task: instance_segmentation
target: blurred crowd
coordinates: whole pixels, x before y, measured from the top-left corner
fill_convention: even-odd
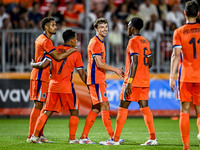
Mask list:
[[[138,16],[144,19],[145,24],[144,29],[147,30],[154,30],[157,32],[161,32],[171,30],[181,26],[184,22],[184,18],[183,11],[184,5],[187,0],[89,0],[90,6],[90,11],[88,15],[89,17],[90,23],[86,23],[92,27],[92,24],[97,18],[104,17],[108,19],[109,23],[109,30],[117,30],[121,32],[125,30],[127,26],[127,22],[129,22],[132,17]],[[86,0],[0,0],[0,29],[29,29],[31,28],[40,29],[40,22],[43,17],[48,16],[53,16],[56,20],[58,28],[66,27],[79,28],[84,28],[85,24],[85,8]]]
[[[85,29],[85,25],[89,26],[90,29],[93,29],[92,23],[98,18],[103,17],[108,20],[109,30],[109,36],[108,36],[110,48],[110,62],[114,65],[123,65],[125,61],[125,52],[128,40],[126,32],[128,22],[134,17],[141,17],[144,21],[144,26],[141,34],[150,42],[154,64],[155,65],[159,64],[161,65],[166,63],[164,62],[169,62],[172,49],[172,39],[173,31],[185,23],[185,20],[183,10],[185,3],[189,0],[0,0],[0,29],[4,30],[13,29],[37,29],[41,30],[40,23],[43,17],[50,16],[54,17],[56,21],[58,29],[62,31],[67,27],[79,29]],[[30,50],[31,35],[23,33],[16,33],[16,37],[13,33],[6,33],[6,61],[12,58],[19,57],[20,60],[27,60],[27,56],[22,56],[24,50],[27,55]],[[85,15],[86,6],[89,2],[90,8],[88,15],[90,21],[86,23]],[[63,42],[61,36],[60,37],[61,32],[57,32],[57,40],[59,44]],[[82,44],[83,42],[83,37],[82,32],[78,32],[80,36],[79,39]],[[160,56],[156,57],[158,49],[160,52]],[[81,47],[82,51],[85,52],[85,47]],[[161,61],[156,62],[158,57]],[[160,36],[160,41],[156,39]],[[22,39],[27,39],[27,44],[26,42]],[[200,19],[200,18],[197,18],[198,23]],[[0,35],[0,41],[2,38]],[[83,61],[85,55],[83,55]],[[195,0],[199,2],[200,0]],[[0,47],[1,49],[1,42]]]

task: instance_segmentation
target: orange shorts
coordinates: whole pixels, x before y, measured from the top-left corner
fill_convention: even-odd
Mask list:
[[[178,90],[180,98],[181,101],[184,102],[191,102],[195,105],[200,105],[200,83],[194,83],[180,82],[179,88]]]
[[[149,87],[132,87],[132,93],[129,98],[126,98],[125,93],[126,84],[123,84],[120,96],[120,100],[134,101],[137,102],[140,100],[148,100],[149,98]]]
[[[103,83],[99,84],[95,84],[89,85],[90,94],[91,96],[93,106],[94,105],[104,102],[108,101],[108,98],[105,85],[106,84]]]
[[[67,111],[68,109],[72,110],[74,109],[78,109],[79,107],[79,103],[75,93],[58,93],[48,92],[47,101],[46,100],[45,110],[51,111],[60,112],[62,107],[63,107],[63,109]]]
[[[41,81],[35,80],[30,80],[30,100],[36,100],[41,102],[45,102],[46,100],[47,94],[49,83]]]

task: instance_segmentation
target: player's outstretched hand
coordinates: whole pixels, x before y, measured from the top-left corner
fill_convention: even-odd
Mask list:
[[[125,94],[126,98],[129,98],[132,93],[131,88],[132,90],[132,84],[130,83],[128,83],[125,90]]]
[[[36,62],[32,59],[30,64],[33,68],[33,63],[34,63]]]
[[[176,83],[174,78],[172,76],[169,81],[169,84],[172,91],[174,92],[176,88]]]
[[[124,75],[123,68],[117,68],[115,72],[120,78],[124,78]]]

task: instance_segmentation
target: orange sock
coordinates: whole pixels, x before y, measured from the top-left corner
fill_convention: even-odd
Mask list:
[[[181,112],[180,115],[179,125],[180,127],[181,135],[184,148],[184,149],[188,149],[190,148],[189,143],[189,138],[190,128],[189,115],[190,114],[186,113]]]
[[[197,121],[198,133],[200,133],[200,112],[197,116]]]
[[[98,114],[94,112],[91,110],[88,115],[86,119],[86,120],[83,132],[81,138],[82,139],[86,138],[87,137],[91,127],[92,127]]]
[[[79,121],[79,118],[76,116],[71,116],[69,122],[69,138],[70,140],[74,140],[75,138],[76,133]]]
[[[28,138],[31,138],[32,134],[33,134],[36,122],[40,114],[40,110],[35,108],[33,108],[31,113],[30,116],[29,132]]]
[[[143,107],[145,108],[140,108],[140,109],[143,113],[144,120],[146,125],[149,132],[149,139],[154,140],[155,140],[156,136],[155,138],[155,131],[154,127],[153,116],[150,109],[148,108],[150,107]]]
[[[128,113],[128,109],[120,107],[119,106],[118,113],[116,121],[116,126],[114,135],[113,140],[116,142],[118,142],[121,134],[122,130],[127,118]]]
[[[105,127],[110,137],[113,137],[114,133],[113,132],[111,121],[110,116],[110,111],[102,111],[102,120]]]
[[[43,106],[42,111],[41,109],[40,115],[42,115],[43,114],[45,110],[45,106]],[[43,127],[40,132],[39,135],[39,137],[43,135],[43,133],[44,127]],[[45,122],[45,124],[46,124],[46,123]],[[45,125],[44,124],[44,126],[45,126]]]
[[[39,134],[41,130],[44,126],[48,118],[46,114],[42,114],[42,116],[41,114],[36,123],[36,124],[34,132],[34,136],[39,137]]]

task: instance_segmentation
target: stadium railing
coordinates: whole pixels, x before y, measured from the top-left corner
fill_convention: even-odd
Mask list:
[[[31,59],[34,59],[35,47],[35,38],[43,32],[40,30],[31,29],[25,30],[18,30],[0,30],[0,40],[1,38],[0,47],[0,72],[4,73],[7,72],[28,72],[32,69],[30,65]],[[172,49],[172,38],[173,32],[156,33],[149,31],[143,31],[142,34],[150,43],[152,52],[153,64],[152,68],[149,72],[158,73],[169,73],[170,67],[170,60]],[[105,44],[107,53],[106,58],[107,63],[117,67],[125,67],[126,48],[128,43],[129,38],[126,31],[122,33],[116,32],[112,32],[110,31],[108,35],[105,39]],[[87,48],[88,42],[85,37],[89,35],[89,38],[91,38],[95,35],[95,31],[89,31],[89,34],[84,30],[79,29],[75,29],[77,33],[78,41],[78,47],[82,55],[84,66],[87,66]],[[63,44],[62,35],[63,30],[58,30],[55,36],[51,36],[55,46],[60,45],[58,44]]]

